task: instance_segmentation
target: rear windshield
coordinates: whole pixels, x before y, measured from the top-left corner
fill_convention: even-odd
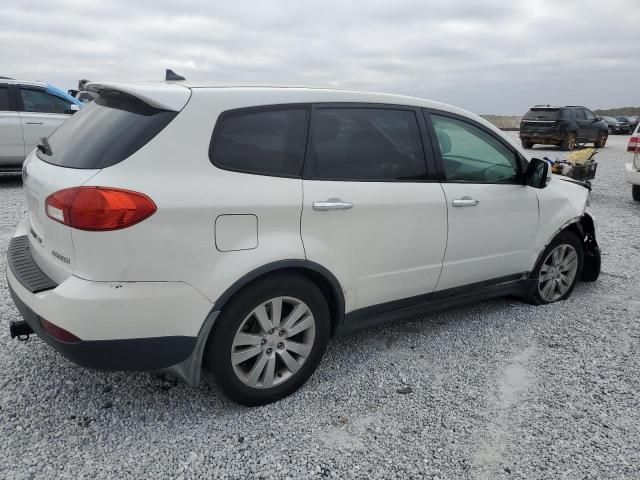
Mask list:
[[[163,110],[152,107],[129,94],[114,91],[102,94],[93,102],[87,105],[62,124],[48,139],[49,152],[38,151],[39,158],[49,163],[63,167],[83,169],[99,169],[115,165],[133,154],[147,143],[175,118],[177,112]]]
[[[559,114],[560,110],[558,109],[534,109],[529,110],[524,116],[524,120],[555,120],[559,118]]]

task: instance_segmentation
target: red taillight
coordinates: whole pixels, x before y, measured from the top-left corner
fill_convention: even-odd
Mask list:
[[[127,190],[104,187],[76,187],[58,191],[47,197],[45,204],[46,215],[53,220],[63,224],[80,230],[103,231],[122,229],[133,225],[151,216],[156,210],[156,206],[150,198],[143,194]]]
[[[69,343],[76,343],[82,340],[70,332],[48,321],[43,318],[40,318],[40,323],[44,330],[52,336],[58,340]]]
[[[638,147],[640,144],[640,137],[635,135],[631,137],[630,138],[628,143],[627,150],[629,152],[635,152]]]

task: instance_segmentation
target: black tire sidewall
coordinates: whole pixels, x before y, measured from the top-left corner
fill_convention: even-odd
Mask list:
[[[580,240],[573,232],[567,231],[563,231],[554,238],[545,249],[532,273],[530,278],[536,281],[534,286],[533,284],[527,299],[530,303],[538,305],[548,304],[567,299],[572,293],[581,276],[584,263],[584,252],[582,244]],[[547,301],[541,297],[538,288],[538,280],[543,263],[551,251],[562,244],[569,244],[574,248],[578,256],[578,266],[574,281],[567,292],[559,299],[553,302]]]
[[[310,378],[323,357],[330,335],[330,312],[323,294],[315,284],[302,275],[288,274],[280,274],[271,276],[246,287],[226,304],[216,322],[206,348],[205,367],[212,375],[217,385],[225,395],[237,403],[248,406],[262,405],[281,399],[297,390]],[[305,302],[310,309],[316,322],[314,343],[311,353],[302,366],[294,376],[280,385],[269,389],[256,389],[248,386],[236,376],[231,361],[231,345],[238,328],[244,319],[255,307],[268,300],[279,296],[290,296]]]
[[[634,185],[636,184],[632,185],[632,199],[635,201],[640,201],[640,185]]]

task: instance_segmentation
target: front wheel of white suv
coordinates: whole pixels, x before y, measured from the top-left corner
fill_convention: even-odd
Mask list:
[[[261,405],[278,400],[292,393],[303,385],[314,372],[324,353],[330,334],[330,317],[328,305],[320,289],[306,277],[299,275],[281,274],[272,276],[251,285],[239,293],[226,305],[217,321],[208,343],[205,358],[205,367],[212,374],[216,384],[228,397],[238,403],[249,406]]]
[[[571,294],[582,273],[584,253],[581,241],[573,232],[563,231],[547,246],[531,276],[535,281],[535,286],[532,287],[525,300],[535,305],[547,304],[567,299]]]

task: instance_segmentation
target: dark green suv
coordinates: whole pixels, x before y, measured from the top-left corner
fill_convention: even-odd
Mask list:
[[[564,150],[573,150],[578,143],[593,143],[597,149],[605,146],[608,136],[608,124],[587,108],[580,106],[570,106],[558,107],[537,105],[528,110],[520,123],[520,138],[524,148],[531,148],[534,144],[557,145]]]

